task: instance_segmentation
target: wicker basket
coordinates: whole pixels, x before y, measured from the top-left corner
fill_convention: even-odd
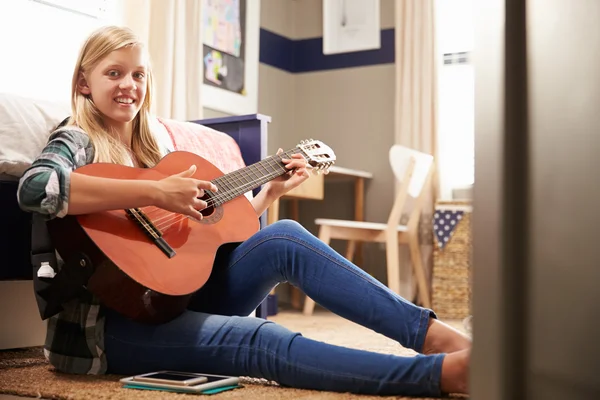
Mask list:
[[[432,307],[440,319],[463,319],[471,314],[471,258],[472,246],[470,201],[452,201],[450,202],[440,202],[436,203],[436,209],[442,208],[446,210],[465,210],[461,220],[457,224],[452,235],[442,250],[438,245],[437,240],[434,236],[434,250],[432,282]]]

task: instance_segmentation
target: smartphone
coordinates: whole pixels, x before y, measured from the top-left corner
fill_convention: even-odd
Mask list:
[[[198,373],[194,374],[171,371],[160,371],[157,372],[123,378],[119,381],[127,388],[134,388],[147,389],[151,388],[158,389],[173,390],[186,393],[200,393],[212,389],[227,387],[234,387],[239,386],[239,377],[225,376],[205,374]],[[204,378],[203,382],[193,385],[187,385],[181,384],[181,379],[186,380],[181,377],[179,381],[174,381],[160,382],[157,380],[144,380],[149,376],[156,374],[164,374],[164,373],[180,375],[192,375]]]
[[[207,378],[199,374],[193,373],[170,371],[160,371],[134,376],[133,380],[137,382],[147,382],[168,384],[172,385],[189,386],[207,382]]]

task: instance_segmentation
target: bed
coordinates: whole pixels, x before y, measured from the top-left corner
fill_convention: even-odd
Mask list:
[[[41,320],[33,291],[32,266],[30,261],[31,241],[31,215],[20,210],[16,197],[19,170],[10,166],[0,171],[0,335],[0,349],[4,349],[37,346],[43,344],[45,336],[45,322]],[[233,138],[239,147],[245,165],[249,165],[266,157],[267,133],[270,117],[258,114],[189,121],[222,132]],[[0,162],[11,156],[10,149],[12,142],[10,128],[14,123],[5,121],[13,117],[21,110],[15,110],[15,104],[20,107],[21,102],[30,100],[18,98],[16,103],[11,95],[0,94]],[[27,132],[20,131],[13,134],[19,135],[19,140],[40,145],[38,138],[27,138]],[[267,318],[266,301],[256,311],[256,317]],[[266,225],[266,214],[260,217],[261,228]],[[42,111],[46,119],[53,112]],[[50,127],[55,121],[42,121],[41,126],[46,122]],[[30,159],[34,153],[27,147]],[[6,101],[10,103],[10,107],[2,107]],[[40,106],[36,105],[35,113],[40,110]],[[24,119],[26,113],[18,115]]]

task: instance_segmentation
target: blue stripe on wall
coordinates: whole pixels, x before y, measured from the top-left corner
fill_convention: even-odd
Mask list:
[[[323,54],[323,38],[317,38],[293,40],[261,28],[260,33],[260,47],[259,62],[293,73],[309,72],[336,69],[395,63],[395,40],[393,28],[381,30],[381,45],[380,49],[337,54],[327,55]]]

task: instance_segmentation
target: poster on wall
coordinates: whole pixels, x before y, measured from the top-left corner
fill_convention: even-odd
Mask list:
[[[244,94],[244,52],[245,42],[244,38],[245,16],[245,0],[207,0],[202,16],[203,22],[203,43],[204,83],[213,86],[236,93]]]
[[[203,77],[203,102],[205,107],[231,114],[241,114],[256,113],[258,69],[259,0],[203,0],[202,19],[203,65],[204,70]]]

